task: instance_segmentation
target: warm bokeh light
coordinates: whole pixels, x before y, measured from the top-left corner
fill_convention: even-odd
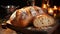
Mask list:
[[[49,7],[50,6],[47,2],[47,6]]]
[[[47,5],[45,4],[43,4],[42,8],[43,8],[47,9]]]
[[[60,7],[58,9],[60,12]]]
[[[49,14],[53,14],[53,9],[51,8],[49,8],[48,11]]]
[[[57,6],[53,6],[55,7],[52,9],[57,10]]]
[[[54,17],[56,17],[56,13],[54,13]]]
[[[5,7],[8,8],[10,8],[10,6]]]

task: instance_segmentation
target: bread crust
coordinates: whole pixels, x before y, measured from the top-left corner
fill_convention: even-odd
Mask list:
[[[42,13],[40,13],[40,10],[43,10],[41,8],[34,6],[28,6],[30,7],[26,7],[16,10],[16,14],[14,15],[16,15],[14,19],[11,20],[11,19],[8,20],[12,23],[11,24],[17,27],[26,27],[31,23],[34,21],[35,17],[41,14],[45,14],[44,13],[45,12],[41,11]],[[12,17],[11,16],[11,18],[12,18]]]

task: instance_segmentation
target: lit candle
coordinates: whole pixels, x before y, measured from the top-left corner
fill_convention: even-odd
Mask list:
[[[52,10],[54,9],[50,8],[48,9],[48,13],[52,15],[54,11]]]
[[[43,4],[42,8],[43,8],[47,9],[47,5],[45,4]]]
[[[45,13],[49,12],[48,11],[47,8],[47,4],[42,4],[42,8]]]
[[[54,18],[56,13],[57,15],[58,10],[57,5],[56,7],[55,5],[53,9],[55,14],[54,13]]]
[[[52,9],[57,10],[57,6],[53,6],[55,7]]]

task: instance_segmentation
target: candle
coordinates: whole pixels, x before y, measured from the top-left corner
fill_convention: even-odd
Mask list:
[[[55,7],[52,9],[57,10],[57,6],[53,6]]]
[[[48,9],[48,13],[52,15],[54,11],[52,10],[54,9],[50,8]]]
[[[45,4],[43,4],[42,8],[43,8],[47,9],[47,5]]]
[[[54,6],[53,10],[54,8],[54,17],[57,15],[58,11],[58,10],[57,6]]]

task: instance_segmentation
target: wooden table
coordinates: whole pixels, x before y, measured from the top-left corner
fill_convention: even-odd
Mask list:
[[[19,28],[12,26],[14,25],[7,24],[7,27],[14,30],[18,33],[19,32],[23,34],[51,34],[56,30],[59,25],[60,24],[56,24],[53,28],[49,29],[46,31],[31,31],[24,28]]]

